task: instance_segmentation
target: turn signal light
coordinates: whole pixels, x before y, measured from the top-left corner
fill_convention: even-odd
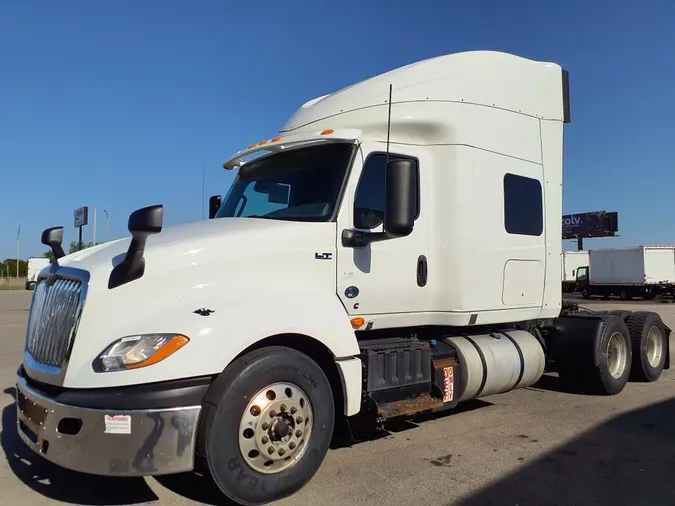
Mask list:
[[[365,319],[361,317],[355,317],[350,320],[351,324],[354,329],[357,329],[365,324]]]
[[[124,369],[135,369],[145,367],[160,362],[177,351],[190,341],[187,337],[180,335],[176,335],[166,344],[160,348],[153,354],[143,361],[133,364],[126,365]]]

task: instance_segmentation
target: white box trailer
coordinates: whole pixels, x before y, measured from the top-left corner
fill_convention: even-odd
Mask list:
[[[36,284],[38,276],[42,270],[50,264],[49,258],[44,257],[29,257],[27,263],[27,276],[25,284],[25,288],[28,290],[33,290]]]
[[[643,297],[647,299],[652,299],[658,294],[670,291],[675,282],[675,246],[637,246],[623,248],[590,250],[589,265],[587,280],[580,282],[584,296],[601,295],[606,296],[617,295],[624,299],[630,299],[634,297]]]
[[[577,272],[580,267],[587,267],[589,264],[589,251],[562,251],[562,284],[563,292],[566,293],[577,291],[576,280],[577,282]]]

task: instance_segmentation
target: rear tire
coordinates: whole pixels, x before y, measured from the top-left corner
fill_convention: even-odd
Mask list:
[[[652,312],[635,312],[628,318],[627,323],[632,343],[633,354],[630,380],[648,382],[656,381],[661,375],[666,361],[667,347],[665,327],[659,315]]]
[[[332,438],[334,423],[334,404],[331,386],[322,369],[309,357],[291,348],[273,346],[253,351],[235,361],[216,379],[206,395],[197,441],[197,453],[204,460],[205,468],[220,491],[232,500],[245,505],[263,504],[292,495],[308,483],[322,464]]]
[[[622,318],[615,316],[609,316],[604,320],[598,345],[599,364],[589,372],[587,380],[590,391],[602,395],[616,395],[624,389],[630,375],[632,359],[632,347],[628,328]]]
[[[560,364],[559,371],[560,378],[568,385],[578,392],[600,395],[616,395],[623,390],[629,378],[632,360],[632,347],[628,329],[625,322],[618,316],[608,315],[602,317],[602,323],[594,349],[598,359],[596,365],[586,357],[579,357],[579,362],[570,361]]]

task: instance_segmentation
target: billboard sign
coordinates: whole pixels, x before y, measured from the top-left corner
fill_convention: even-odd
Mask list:
[[[76,228],[88,225],[88,207],[87,206],[76,209],[74,212],[74,225]]]
[[[567,215],[562,216],[562,233],[563,239],[570,239],[580,237],[601,237],[614,236],[618,230],[618,212],[613,212],[600,211]]]

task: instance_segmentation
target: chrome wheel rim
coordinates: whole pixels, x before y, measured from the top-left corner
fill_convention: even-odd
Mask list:
[[[620,332],[614,332],[609,338],[607,346],[607,364],[611,376],[617,379],[623,375],[627,365],[627,349],[624,337]]]
[[[294,384],[282,382],[270,385],[260,390],[248,404],[241,418],[239,429],[239,445],[242,456],[249,466],[257,472],[265,474],[275,474],[288,469],[301,459],[305,452],[311,433],[313,414],[311,405],[305,392]]]
[[[663,353],[663,340],[662,335],[658,327],[654,326],[649,330],[647,337],[647,360],[651,367],[657,367],[661,360]]]

